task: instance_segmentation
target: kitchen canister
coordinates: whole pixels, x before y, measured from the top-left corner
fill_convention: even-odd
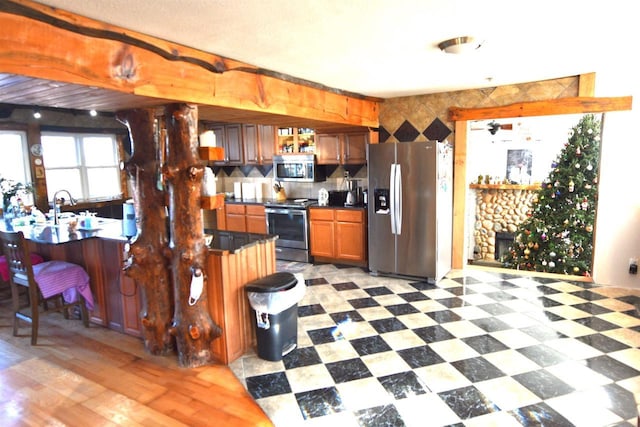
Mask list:
[[[240,182],[234,182],[234,198],[237,199],[242,199],[242,183]]]
[[[259,182],[258,182],[256,183],[255,184],[255,199],[260,200],[263,198],[263,184]]]
[[[252,183],[242,183],[242,197],[245,199],[255,199],[255,185]]]

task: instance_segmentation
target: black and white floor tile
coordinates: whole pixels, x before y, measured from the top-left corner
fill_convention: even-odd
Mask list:
[[[230,366],[276,426],[587,426],[635,426],[640,395],[640,291],[582,283],[470,269],[452,272],[436,284],[402,279],[371,276],[361,269],[327,265],[279,263],[278,269],[302,272],[308,288],[298,307],[298,348],[276,363],[262,360],[254,353],[245,355]]]

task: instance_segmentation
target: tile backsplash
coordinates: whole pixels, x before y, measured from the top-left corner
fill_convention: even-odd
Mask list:
[[[309,183],[287,182],[281,182],[285,189],[288,198],[302,198],[317,199],[319,190],[323,188],[329,191],[334,190],[346,190],[346,185],[344,177],[346,171],[348,168],[351,177],[360,180],[360,186],[366,189],[368,174],[366,165],[357,168],[340,166],[334,167],[329,167],[328,172],[332,170],[326,181]],[[274,182],[272,170],[265,177],[258,169],[253,168],[246,176],[240,168],[234,168],[228,176],[226,172],[230,171],[227,167],[226,171],[221,169],[217,171],[217,192],[234,192],[234,183],[238,182],[243,183],[252,183],[261,186],[263,198],[274,198],[273,187]]]

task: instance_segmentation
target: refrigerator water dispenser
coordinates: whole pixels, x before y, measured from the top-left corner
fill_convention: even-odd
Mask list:
[[[389,199],[389,189],[383,189],[375,188],[374,191],[374,204],[375,204],[374,208],[376,214],[390,214]]]

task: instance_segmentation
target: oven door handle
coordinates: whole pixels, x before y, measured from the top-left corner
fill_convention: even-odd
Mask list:
[[[273,213],[278,214],[284,214],[298,216],[302,216],[306,215],[306,211],[304,210],[292,209],[265,208],[265,214]]]

